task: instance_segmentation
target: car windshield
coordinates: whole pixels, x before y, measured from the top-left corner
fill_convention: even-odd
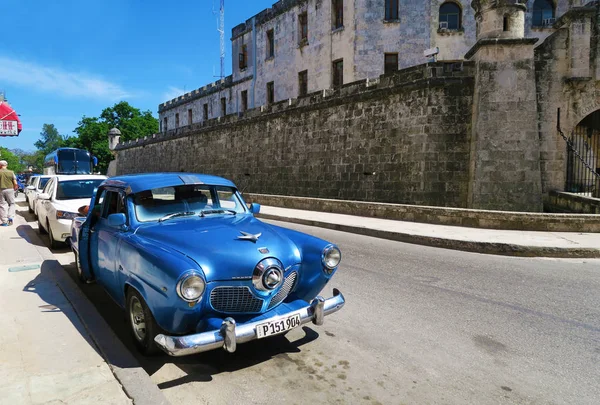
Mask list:
[[[56,195],[56,200],[65,200],[76,199],[91,198],[95,188],[96,188],[102,183],[103,179],[83,179],[81,180],[77,180],[59,181],[57,186]]]
[[[155,221],[194,215],[202,216],[219,215],[228,215],[247,212],[235,189],[230,187],[222,186],[198,185],[183,185],[181,186],[167,187],[148,190],[136,193],[133,200],[137,219],[141,222]]]
[[[43,189],[47,183],[50,179],[51,178],[41,178],[38,185],[38,189]]]

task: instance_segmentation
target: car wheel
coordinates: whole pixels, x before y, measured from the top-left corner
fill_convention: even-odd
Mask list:
[[[63,244],[60,242],[55,240],[53,236],[53,234],[48,219],[46,222],[47,226],[47,230],[49,238],[50,243],[50,247],[53,249],[57,249],[61,247],[62,247]]]
[[[33,208],[32,210],[31,205],[27,196],[26,199],[28,206],[28,211],[29,213],[33,213]]]
[[[39,217],[37,221],[38,225],[38,232],[43,235],[44,234],[48,233],[47,232],[42,225],[39,219]]]
[[[134,341],[141,352],[146,355],[152,355],[158,353],[160,350],[154,341],[155,336],[159,334],[160,330],[152,314],[144,300],[138,292],[132,288],[130,288],[127,295],[127,319]]]

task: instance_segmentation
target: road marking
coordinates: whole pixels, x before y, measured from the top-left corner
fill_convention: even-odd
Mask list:
[[[29,265],[14,267],[9,268],[8,271],[11,272],[17,272],[33,270],[40,269],[40,265],[38,264],[32,264],[34,265]]]

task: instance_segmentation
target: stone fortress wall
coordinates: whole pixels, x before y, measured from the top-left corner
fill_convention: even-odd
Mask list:
[[[467,202],[470,123],[473,86],[473,65],[466,61],[461,69],[444,73],[444,63],[417,66],[385,77],[376,82],[359,81],[334,91],[313,93],[304,98],[276,103],[263,111],[259,108],[249,111],[242,118],[232,115],[172,130],[118,146],[118,174],[146,171],[187,171],[217,174],[234,180],[239,187],[271,194],[302,195],[333,198],[414,203],[447,206],[465,206]]]

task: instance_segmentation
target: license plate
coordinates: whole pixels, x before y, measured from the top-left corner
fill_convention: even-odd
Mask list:
[[[301,325],[300,314],[296,314],[286,318],[282,319],[257,325],[256,328],[257,339],[259,339],[273,335],[279,334],[285,332],[294,328]]]

